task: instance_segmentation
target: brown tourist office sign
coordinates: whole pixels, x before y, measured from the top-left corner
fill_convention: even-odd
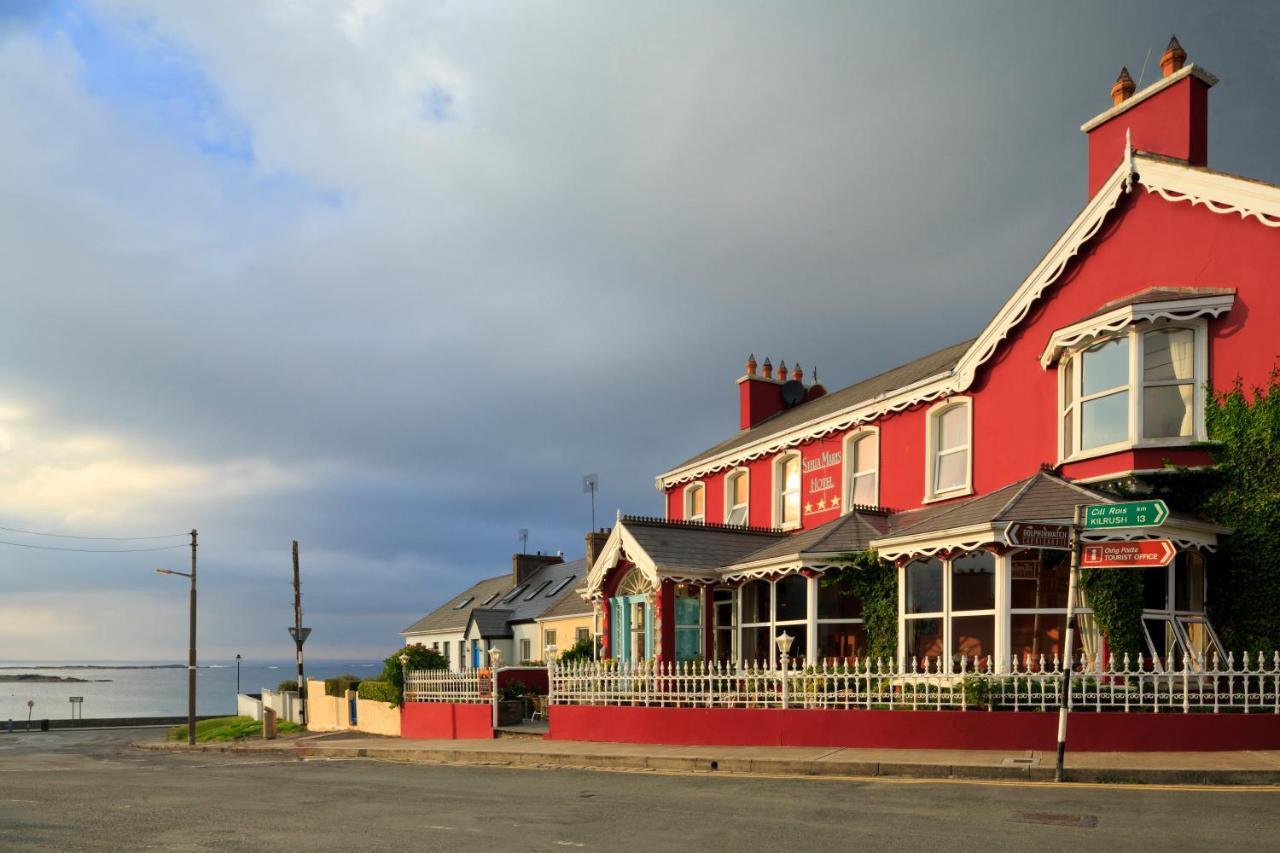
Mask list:
[[[1168,565],[1174,558],[1176,550],[1172,542],[1166,539],[1156,540],[1097,542],[1084,543],[1081,552],[1081,567],[1086,568],[1136,568],[1155,567]]]
[[[1016,522],[1010,524],[1006,532],[1006,540],[1010,546],[1067,550],[1071,547],[1070,539],[1071,529],[1069,525]]]

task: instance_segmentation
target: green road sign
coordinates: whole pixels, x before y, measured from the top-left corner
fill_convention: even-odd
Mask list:
[[[1168,517],[1168,507],[1163,500],[1149,500],[1120,503],[1089,505],[1085,507],[1084,529],[1150,527],[1160,526]]]

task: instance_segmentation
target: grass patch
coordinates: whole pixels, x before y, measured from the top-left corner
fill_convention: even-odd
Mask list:
[[[199,721],[196,725],[196,742],[222,742],[239,740],[250,737],[261,737],[263,726],[261,722],[242,716],[233,716]],[[179,725],[169,728],[168,740],[181,741],[187,740],[187,725]],[[286,734],[302,731],[303,727],[293,722],[277,720],[277,733]]]

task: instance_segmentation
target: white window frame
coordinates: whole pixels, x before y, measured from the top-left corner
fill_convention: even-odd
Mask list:
[[[741,523],[745,526],[750,524],[750,473],[748,468],[739,466],[726,474],[723,480],[724,504],[724,510],[723,519],[725,524],[732,524],[730,518],[733,511],[739,507],[745,508],[745,516]],[[732,484],[739,476],[745,480],[747,499],[744,504],[733,504],[733,493]]]
[[[774,459],[771,465],[772,481],[771,485],[772,505],[772,526],[785,530],[799,529],[803,522],[803,505],[797,500],[797,519],[783,523],[783,511],[785,500],[785,480],[782,473],[787,461],[794,458],[798,466],[803,474],[803,465],[800,450],[794,450],[778,454]],[[797,488],[797,496],[799,499],[803,481],[803,476],[798,478]]]
[[[742,633],[745,629],[769,628],[765,665],[771,670],[779,666],[776,637],[790,626],[806,626],[806,644],[804,649],[793,646],[790,654],[810,662],[813,658],[813,638],[816,634],[816,624],[813,618],[816,608],[817,578],[806,577],[806,603],[803,617],[779,621],[777,617],[777,598],[776,585],[799,572],[790,572],[779,577],[771,578],[753,578],[746,581],[734,590],[737,619],[734,629],[735,657],[739,657],[742,646]],[[742,592],[746,585],[757,581],[766,585],[769,602],[769,619],[765,622],[743,623]],[[857,621],[862,620],[823,620],[824,622]]]
[[[973,401],[971,397],[964,395],[951,397],[932,406],[926,411],[925,471],[926,475],[924,503],[942,500],[972,494],[974,437],[973,424]],[[961,485],[944,490],[937,490],[935,486],[938,470],[938,427],[941,416],[952,409],[962,406],[965,410],[966,416],[967,442],[963,447],[947,451],[953,453],[962,450],[966,453],[965,480]]]
[[[843,471],[842,498],[843,502],[842,515],[850,512],[855,504],[854,496],[855,475],[873,475],[875,479],[875,498],[874,505],[878,506],[880,502],[880,463],[881,457],[880,434],[878,427],[868,426],[853,431],[846,435],[842,443],[842,463]],[[855,456],[854,452],[855,444],[870,437],[874,437],[876,442],[876,452],[873,466],[869,471],[857,472],[853,470]]]
[[[694,482],[685,487],[683,491],[683,521],[698,521],[705,522],[706,510],[706,485],[701,482]],[[693,498],[699,491],[702,495],[702,513],[695,515],[692,511]]]
[[[1208,380],[1208,320],[1199,318],[1190,320],[1160,320],[1135,323],[1111,335],[1095,337],[1064,352],[1057,364],[1057,380],[1058,402],[1055,426],[1059,463],[1073,462],[1133,449],[1184,446],[1207,439],[1204,417],[1204,387]],[[1144,439],[1144,391],[1147,386],[1143,380],[1145,352],[1143,334],[1161,329],[1189,329],[1194,335],[1192,415],[1192,435]],[[1129,354],[1129,402],[1128,435],[1127,440],[1084,450],[1080,448],[1081,434],[1080,404],[1081,372],[1080,357],[1085,350],[1100,343],[1122,337],[1128,338]],[[1069,359],[1075,362],[1072,371],[1073,393],[1073,417],[1071,437],[1064,435],[1063,421],[1066,414],[1066,365]],[[1152,383],[1151,387],[1186,383],[1161,381]],[[1107,391],[1092,396],[1106,396]]]
[[[534,660],[532,656],[532,643],[528,638],[519,640],[519,661]]]

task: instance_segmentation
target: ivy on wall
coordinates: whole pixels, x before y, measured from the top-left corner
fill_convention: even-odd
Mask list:
[[[1215,469],[1199,470],[1172,467],[1140,480],[1149,493],[1166,500],[1173,508],[1198,515],[1235,531],[1220,539],[1219,551],[1209,557],[1206,610],[1227,650],[1275,652],[1280,646],[1280,372],[1273,371],[1267,386],[1246,389],[1239,380],[1228,392],[1207,392],[1205,420]]]
[[[1080,579],[1087,604],[1092,609],[1099,628],[1107,637],[1107,655],[1114,655],[1118,663],[1123,661],[1123,656],[1128,653],[1134,662],[1139,655],[1145,657],[1148,653],[1142,634],[1143,576],[1140,571],[1108,569],[1082,569]],[[1077,660],[1082,646],[1077,642],[1072,658]]]
[[[861,601],[867,647],[866,657],[872,660],[883,659],[888,665],[897,659],[898,593],[897,570],[892,564],[881,560],[873,550],[840,555],[837,559],[844,565],[827,571],[820,580],[824,586],[833,587],[840,593],[858,596]]]

